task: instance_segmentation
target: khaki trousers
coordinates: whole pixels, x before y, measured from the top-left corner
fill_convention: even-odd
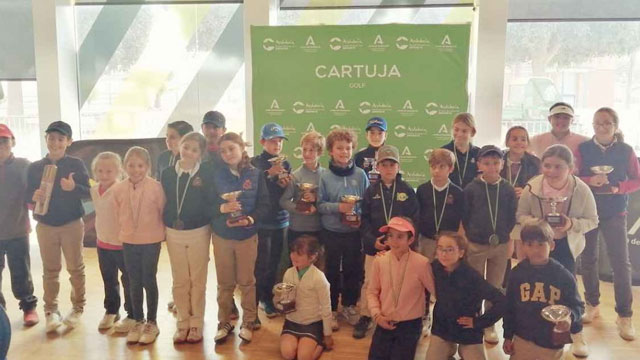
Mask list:
[[[482,275],[490,284],[499,289],[502,288],[507,261],[510,257],[511,253],[509,252],[510,244],[501,244],[496,246],[477,244],[469,241],[467,253],[467,260],[468,264]],[[485,311],[491,307],[490,303],[485,301]]]
[[[375,256],[365,255],[364,270],[364,280],[363,284],[361,288],[360,303],[360,315],[363,316],[371,317],[370,311],[368,307],[367,294],[366,295],[368,285],[370,281],[371,277],[371,273],[374,260],[375,260]]]
[[[82,253],[83,245],[84,225],[83,220],[79,219],[61,226],[51,226],[40,223],[35,226],[43,265],[43,299],[45,312],[53,312],[58,311],[59,275],[62,267],[61,254],[64,255],[67,271],[70,276],[71,289],[70,300],[75,311],[83,311],[86,302],[85,297],[85,268]]]
[[[204,324],[205,298],[208,269],[211,230],[210,225],[199,228],[188,230],[176,230],[166,227],[167,243],[167,248],[170,260],[173,282],[172,293],[177,312],[177,329],[188,329],[194,327],[202,329]]]
[[[429,360],[447,360],[453,357],[456,354],[457,350],[463,359],[467,360],[484,360],[487,358],[483,344],[478,344],[466,345],[449,342],[435,335],[431,335],[430,342],[427,350],[426,359]]]
[[[426,257],[431,261],[435,260],[436,254],[437,242],[433,239],[426,237],[422,235],[419,235],[419,251],[422,255]]]
[[[217,287],[218,317],[219,324],[224,324],[229,322],[233,304],[233,293],[237,284],[241,292],[241,306],[243,310],[243,324],[253,323],[256,319],[257,313],[256,291],[254,271],[257,254],[257,247],[258,243],[257,234],[245,240],[232,240],[224,239],[213,233],[212,235],[213,249],[218,285]]]
[[[514,354],[510,356],[510,360],[557,360],[562,359],[563,349],[549,349],[541,347],[532,342],[523,339],[515,335],[513,340],[514,350]]]

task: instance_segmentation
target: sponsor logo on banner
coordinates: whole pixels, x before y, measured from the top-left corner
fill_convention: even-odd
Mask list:
[[[425,107],[425,113],[430,116],[441,115],[453,115],[458,113],[461,111],[460,106],[453,104],[445,104],[433,102],[428,102]]]
[[[329,127],[329,131],[337,129],[344,129],[349,130],[358,135],[359,134],[363,131],[358,127],[348,126],[347,126],[339,124],[334,124]]]
[[[283,128],[284,133],[288,136],[295,135],[297,132],[297,128],[291,125],[284,125]]]
[[[336,116],[344,116],[350,113],[351,110],[345,108],[345,107],[344,103],[342,99],[339,99],[335,105],[334,108],[330,110],[331,113]]]
[[[422,136],[426,136],[428,133],[427,129],[415,126],[398,125],[394,127],[394,135],[399,138],[418,138]]]
[[[306,132],[309,132],[316,131],[314,124],[311,122],[307,125]]]
[[[430,156],[433,151],[433,149],[426,149],[424,153],[424,157],[425,161],[429,162],[429,158]]]
[[[449,35],[450,34],[446,34],[442,39],[439,45],[435,46],[443,52],[452,52],[456,50],[457,49],[457,45],[453,44]]]
[[[425,173],[418,171],[404,171],[403,170],[402,175],[403,180],[412,183],[423,183],[426,179],[427,178],[426,173]]]
[[[306,103],[301,101],[295,101],[292,106],[292,111],[297,114],[315,114],[326,111],[323,104],[310,103]]]
[[[301,49],[306,52],[317,52],[322,48],[318,45],[317,45],[313,37],[314,36],[309,35],[304,45],[301,46]]]
[[[295,147],[293,151],[293,157],[297,159],[302,159],[302,150],[303,150],[301,146],[297,146],[299,147]]]
[[[443,140],[448,141],[446,140],[451,140],[451,134],[446,124],[443,124],[439,127],[437,132],[433,134],[433,137],[439,140]]]
[[[418,112],[418,110],[413,108],[413,104],[410,100],[406,100],[403,105],[401,109],[398,110],[398,114],[399,113],[403,116],[407,117],[416,115]]]
[[[357,49],[363,47],[363,42],[359,39],[347,39],[338,37],[334,37],[329,40],[329,45],[330,49],[334,51],[347,50],[352,50]]]
[[[402,150],[400,154],[400,160],[403,165],[407,163],[414,163],[417,158],[417,156],[413,155],[409,147],[410,146],[405,146]]]
[[[267,110],[266,108],[266,113],[273,116],[275,115],[276,116],[282,115],[285,110],[280,108],[278,101],[275,99],[273,99],[269,108]]]
[[[295,42],[292,40],[283,40],[279,39],[265,38],[263,41],[262,46],[265,51],[276,51],[289,50],[295,46]]]
[[[315,68],[315,76],[318,78],[373,78],[377,77],[382,78],[390,78],[394,77],[401,78],[402,76],[396,64],[344,64],[342,65],[317,65]]]
[[[417,38],[402,36],[396,38],[395,44],[397,49],[402,50],[422,50],[426,47],[430,46],[431,44],[429,40],[424,38]]]
[[[388,47],[389,49],[389,45],[385,43],[381,35],[377,34],[373,41],[373,43],[368,45],[368,47],[371,51],[380,52],[387,50]]]
[[[359,105],[359,109],[360,113],[365,114],[384,114],[393,111],[393,109],[391,105],[384,103],[372,103],[368,101],[362,101]]]

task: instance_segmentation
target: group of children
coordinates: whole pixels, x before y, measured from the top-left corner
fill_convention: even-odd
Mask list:
[[[98,327],[127,333],[128,343],[151,344],[160,332],[155,322],[158,304],[157,267],[162,241],[166,240],[173,277],[172,293],[177,315],[176,343],[202,341],[210,242],[213,248],[217,278],[218,328],[214,341],[223,342],[233,330],[232,320],[237,317],[233,294],[237,286],[241,294],[240,338],[248,342],[261,325],[257,310],[260,304],[268,318],[282,310],[280,295],[273,297],[283,246],[288,245],[291,265],[282,280],[295,286],[295,311],[286,313],[280,347],[284,359],[318,359],[324,350],[333,348],[332,332],[339,329],[338,315],[354,326],[353,336],[360,340],[376,324],[369,353],[369,359],[413,359],[421,334],[433,324],[427,359],[448,359],[457,352],[465,359],[486,359],[483,342],[499,343],[494,324],[504,316],[504,351],[514,359],[560,358],[563,345],[552,340],[554,326],[539,314],[546,305],[562,304],[571,309],[570,321],[556,326],[571,333],[573,354],[585,356],[589,353],[581,333],[584,308],[575,283],[575,259],[585,248],[595,250],[598,226],[609,232],[624,230],[626,194],[640,188],[640,172],[633,150],[617,138],[618,120],[611,108],[596,112],[594,141],[580,145],[576,166],[572,151],[564,145],[552,145],[538,157],[527,151],[530,141],[526,128],[515,126],[506,135],[506,152],[491,144],[478,149],[471,141],[476,131],[472,114],[457,114],[452,123],[453,141],[429,154],[430,179],[415,190],[401,178],[399,149],[386,144],[387,121],[381,117],[370,118],[365,128],[369,146],[353,156],[358,142],[351,130],[334,129],[325,137],[314,131],[301,137],[302,165],[294,171],[281,155],[286,136],[280,124],[268,123],[261,130],[262,153],[249,159],[246,143],[238,133],[226,132],[224,116],[215,110],[204,115],[201,136],[186,121],[168,124],[167,151],[160,156],[155,179],[149,175],[152,165],[148,151],[140,147],[129,148],[122,162],[115,152],[100,153],[91,164],[95,186],[89,187],[89,175],[80,160],[64,154],[72,139],[71,126],[58,120],[46,129],[47,157],[30,165],[10,154],[15,141],[7,126],[0,127],[0,173],[12,175],[12,205],[27,212],[23,204],[46,201],[40,185],[44,165],[55,164],[58,168],[47,215],[35,215],[42,258],[46,329],[52,332],[62,324],[57,302],[62,253],[71,276],[73,309],[62,321],[71,328],[79,322],[84,306],[84,265],[82,260],[83,214],[81,199],[91,196],[95,208],[98,256],[105,287],[105,315]],[[0,231],[0,245],[12,238],[28,265],[28,219],[12,219],[13,229]],[[631,293],[616,287],[618,322],[631,322]],[[32,285],[30,291],[13,289],[27,318],[37,323]],[[597,274],[585,281],[587,308],[595,318],[598,301]],[[601,165],[602,156],[616,166],[612,177],[591,174],[590,166]],[[612,183],[614,195],[593,195],[591,187]],[[120,319],[119,272],[124,292],[125,319]],[[553,209],[561,220],[552,227],[545,221]],[[331,158],[326,169],[318,162],[325,148]],[[511,271],[510,260],[516,246],[519,264]],[[9,215],[4,204],[0,221],[3,225]],[[430,299],[435,301],[432,322],[429,316]],[[24,186],[26,201],[14,189]],[[27,171],[23,186],[19,174]],[[499,290],[506,284],[506,297]],[[563,199],[551,205],[549,199]]]

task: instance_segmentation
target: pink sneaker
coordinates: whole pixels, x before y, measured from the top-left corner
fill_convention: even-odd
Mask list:
[[[39,322],[39,318],[37,313],[35,309],[30,309],[32,310],[25,311],[23,317],[23,321],[24,325],[29,327],[35,325]]]

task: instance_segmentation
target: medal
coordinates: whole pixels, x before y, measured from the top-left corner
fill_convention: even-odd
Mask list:
[[[489,243],[491,246],[495,246],[499,245],[500,241],[499,237],[495,234],[492,234],[489,238]]]
[[[495,210],[495,214],[492,207],[491,200],[489,195],[488,184],[483,177],[483,181],[485,182],[486,195],[489,209],[489,212],[493,233],[489,238],[489,244],[492,246],[496,246],[500,244],[500,240],[496,233],[498,212],[499,200],[499,196],[500,184],[501,180],[498,181],[497,186],[496,193]]]
[[[440,215],[439,219],[437,213],[437,208],[436,193],[435,186],[432,180],[432,188],[434,208],[434,217],[435,231],[436,229],[435,235],[437,236],[439,232],[440,227],[443,217],[445,209],[447,204],[447,200],[449,195],[449,183],[447,183],[446,193],[445,194],[443,204]]]
[[[173,224],[173,228],[176,230],[183,230],[184,228],[184,223],[183,221],[178,219],[179,220],[175,220]]]

